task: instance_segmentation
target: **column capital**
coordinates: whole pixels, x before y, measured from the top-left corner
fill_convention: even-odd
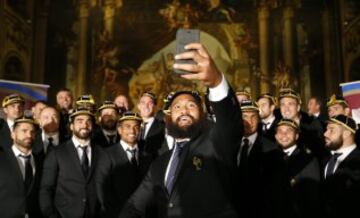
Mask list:
[[[79,3],[79,18],[87,18],[89,15],[89,1],[87,0],[80,0]]]
[[[295,11],[293,7],[289,6],[285,7],[284,7],[283,11],[283,15],[284,19],[292,19],[295,15]]]
[[[264,19],[268,19],[270,15],[270,11],[268,6],[261,6],[263,7],[259,7],[258,10],[258,19],[262,20]]]

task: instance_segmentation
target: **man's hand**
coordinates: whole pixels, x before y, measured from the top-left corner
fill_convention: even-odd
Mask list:
[[[174,64],[174,68],[191,72],[188,74],[182,74],[181,77],[190,80],[198,80],[203,82],[207,86],[211,88],[215,87],[221,83],[222,78],[222,74],[218,70],[214,62],[210,56],[208,52],[202,44],[198,43],[192,43],[185,46],[185,49],[192,50],[176,55],[175,58],[176,60],[183,59],[192,59],[198,64]]]

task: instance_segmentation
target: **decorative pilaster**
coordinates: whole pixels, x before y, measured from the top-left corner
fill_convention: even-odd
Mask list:
[[[260,65],[261,76],[260,83],[260,91],[261,93],[265,93],[270,91],[269,76],[269,8],[266,6],[261,6],[258,10],[258,17],[259,35]]]
[[[78,52],[79,55],[78,60],[78,69],[77,78],[75,92],[75,96],[78,96],[84,93],[86,89],[85,85],[87,80],[86,74],[87,70],[87,39],[88,27],[89,5],[88,0],[80,0],[79,5],[79,20],[80,28],[78,42],[79,49]]]

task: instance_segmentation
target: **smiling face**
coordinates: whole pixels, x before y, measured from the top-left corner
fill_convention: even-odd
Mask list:
[[[275,137],[277,142],[281,147],[282,149],[286,149],[296,144],[296,142],[299,136],[298,132],[292,127],[285,125],[280,125],[282,126],[278,126],[276,132]]]
[[[194,135],[198,133],[199,129],[201,129],[201,123],[203,116],[200,105],[199,104],[192,95],[188,94],[181,94],[175,98],[171,104],[170,108],[171,114],[167,116],[166,121],[167,129],[169,130],[169,134],[176,138],[190,138]]]
[[[300,110],[300,105],[296,99],[289,97],[284,97],[280,99],[280,109],[282,117],[288,119],[296,120],[297,117],[298,119],[298,115]]]
[[[89,139],[91,131],[92,131],[93,124],[93,120],[91,116],[87,115],[77,115],[74,119],[70,126],[70,128],[75,136],[80,139],[82,140],[86,140]]]
[[[149,118],[154,116],[155,110],[155,105],[154,100],[150,97],[145,95],[141,97],[139,102],[138,104],[138,108],[140,112],[141,117],[144,119]]]
[[[132,146],[133,144],[134,146],[137,142],[138,137],[140,133],[140,122],[136,120],[124,120],[123,122],[122,120],[118,127],[118,132],[121,137],[121,140]]]
[[[56,96],[57,103],[60,109],[62,109],[66,111],[70,110],[72,107],[73,100],[71,92],[67,91],[63,90],[65,91],[59,91]]]

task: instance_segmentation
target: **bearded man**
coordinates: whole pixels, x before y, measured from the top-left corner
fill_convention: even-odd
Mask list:
[[[152,211],[151,217],[163,218],[167,217],[186,218],[209,218],[233,218],[239,217],[232,203],[233,188],[231,184],[235,166],[234,160],[238,146],[238,142],[241,138],[241,114],[237,99],[223,75],[217,69],[206,49],[200,44],[194,43],[184,47],[190,51],[175,56],[175,59],[192,59],[198,64],[175,64],[174,68],[192,72],[180,76],[186,79],[200,81],[209,88],[209,99],[216,116],[216,123],[212,126],[206,127],[206,115],[202,108],[202,102],[200,96],[195,91],[178,91],[168,98],[169,110],[165,121],[168,132],[175,140],[174,148],[156,159],[150,167],[147,174],[139,187],[128,201],[120,217],[127,218],[144,216],[150,206]]]
[[[71,139],[61,146],[55,147],[46,157],[43,170],[43,175],[41,183],[40,196],[40,204],[43,214],[47,217],[88,218],[98,217],[100,206],[98,202],[95,187],[94,170],[98,164],[98,160],[101,154],[100,148],[92,142],[90,137],[94,122],[94,114],[86,108],[77,108],[70,116],[70,128],[73,135]]]
[[[340,114],[329,119],[326,132],[324,134],[327,148],[331,151],[331,156],[324,162],[323,175],[325,178],[322,187],[323,192],[322,201],[324,204],[324,217],[354,217],[354,215],[358,210],[358,198],[360,194],[360,150],[355,142],[355,133],[357,129],[357,125],[353,119],[345,115]]]
[[[106,148],[111,146],[115,144],[119,141],[120,137],[117,131],[117,125],[119,114],[118,108],[116,106],[112,101],[104,101],[102,105],[98,108],[98,113],[99,115],[98,120],[99,126],[95,127],[92,136],[94,143],[99,145],[103,148]]]

